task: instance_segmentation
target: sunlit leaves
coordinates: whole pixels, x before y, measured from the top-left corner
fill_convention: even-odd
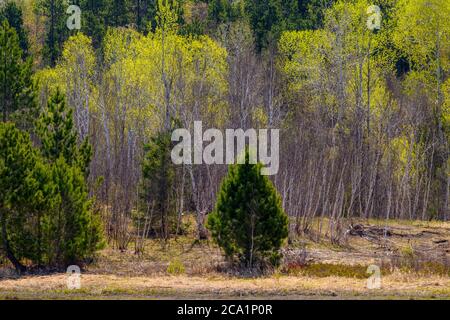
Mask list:
[[[400,0],[397,4],[397,27],[393,37],[395,44],[399,47],[406,53],[416,69],[428,69],[435,70],[439,61],[443,70],[448,70],[450,61],[450,2],[438,0]]]

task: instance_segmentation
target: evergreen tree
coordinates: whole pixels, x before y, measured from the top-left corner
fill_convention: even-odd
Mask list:
[[[50,240],[51,247],[47,258],[50,265],[61,265],[66,266],[80,261],[93,255],[99,249],[103,247],[100,217],[92,211],[93,200],[89,198],[85,177],[80,167],[76,165],[72,165],[68,164],[62,155],[53,163],[51,174],[52,182],[54,186],[58,201],[54,206],[52,219],[46,229],[52,230]]]
[[[38,135],[41,141],[41,154],[52,164],[51,177],[58,201],[54,206],[54,218],[50,220],[47,229],[52,230],[53,237],[51,242],[53,248],[47,256],[49,263],[58,265],[71,263],[84,258],[92,254],[102,245],[101,230],[99,218],[92,210],[92,201],[89,197],[86,180],[89,174],[89,167],[92,155],[92,149],[87,139],[82,142],[80,146],[76,145],[78,138],[73,125],[72,110],[67,107],[64,96],[59,90],[49,99],[46,110],[42,113],[37,126]]]
[[[131,23],[131,0],[108,0],[106,7],[106,21],[109,26],[118,27],[127,25]]]
[[[52,219],[51,208],[59,199],[54,192],[54,187],[51,177],[51,168],[39,155],[38,150],[33,147],[28,134],[18,129],[11,123],[0,123],[0,188],[2,192],[0,196],[0,208],[1,246],[7,257],[19,273],[27,270],[22,260],[26,259],[40,265],[44,262],[49,263],[45,258],[47,252],[51,251],[53,247],[50,239],[53,235],[52,230],[45,229],[46,223]]]
[[[294,30],[317,29],[321,27],[323,23],[323,11],[325,8],[325,3],[320,0],[309,0],[305,1],[291,0],[245,0],[245,5],[246,13],[249,19],[256,41],[257,49],[260,50],[277,41],[282,31],[289,30]],[[327,5],[331,6],[333,0],[330,0]]]
[[[156,27],[156,23],[155,19],[156,15],[156,4],[157,0],[133,0],[132,7],[132,18],[134,25],[135,23],[136,29],[140,32],[147,32],[152,30]]]
[[[92,211],[92,201],[89,197],[85,177],[84,169],[77,161],[74,165],[67,163],[62,152],[56,160],[49,161],[41,156],[39,150],[33,147],[29,135],[18,129],[11,123],[0,123],[0,198],[0,252],[4,254],[20,273],[26,270],[25,260],[37,265],[56,266],[65,267],[69,264],[77,263],[90,256],[103,246],[100,217]]]
[[[45,28],[46,29],[45,42],[43,50],[43,57],[45,62],[51,66],[55,66],[57,60],[61,54],[64,42],[66,41],[70,34],[70,30],[68,29],[66,24],[68,16],[67,17],[66,11],[68,7],[66,0],[38,0],[37,5],[37,11],[42,15],[46,17]]]
[[[9,1],[0,9],[0,22],[6,19],[11,27],[15,29],[18,36],[19,40],[20,47],[23,53],[23,58],[27,58],[29,47],[28,36],[27,32],[23,24],[23,15],[22,10],[15,2]]]
[[[170,229],[171,215],[176,213],[173,189],[174,182],[176,174],[175,167],[172,162],[170,154],[172,149],[171,133],[165,132],[161,132],[150,140],[152,141],[145,146],[145,156],[143,164],[143,191],[141,197],[145,207],[152,207],[155,213],[158,215],[160,224],[160,234],[163,239],[169,238]]]
[[[76,131],[74,127],[73,118],[73,111],[66,104],[64,95],[57,89],[56,93],[50,97],[47,105],[47,109],[42,113],[38,123],[37,131],[42,143],[41,149],[43,156],[53,162],[62,156],[69,165],[77,165],[85,175],[87,177],[89,173],[89,167],[92,156],[92,148],[87,138],[78,146],[78,139]]]
[[[249,153],[247,150],[245,164],[231,166],[228,175],[222,183],[215,210],[208,218],[208,227],[212,233],[212,237],[223,250],[228,258],[236,258],[247,267],[251,269],[268,260],[274,265],[278,263],[280,257],[278,251],[288,234],[288,219],[281,206],[281,199],[271,181],[260,173],[261,164],[249,164]]]
[[[98,48],[101,46],[102,40],[106,32],[107,24],[108,20],[106,16],[106,5],[108,0],[80,0],[79,5],[82,11],[82,18],[81,20],[83,33],[87,35],[91,38],[93,42],[94,48]]]
[[[31,58],[24,62],[22,59],[22,51],[19,45],[19,40],[17,35],[15,29],[10,27],[8,22],[5,19],[0,26],[0,110],[3,122],[10,120],[22,123],[21,127],[27,127],[26,122],[26,117],[36,112],[35,93],[34,86],[31,78],[32,72],[32,63]],[[12,117],[14,112],[18,113]]]
[[[285,0],[281,2],[282,8],[282,14],[284,22],[284,26],[286,30],[294,30],[317,29],[322,27],[323,23],[323,15],[324,17],[323,9],[325,9],[325,2],[321,0],[309,0],[305,1],[291,0]],[[331,6],[332,1],[328,1],[328,5]]]
[[[259,51],[267,46],[271,42],[275,41],[277,38],[279,33],[284,29],[283,24],[282,8],[280,0],[245,0],[245,10],[247,15],[255,37],[256,46]]]
[[[0,213],[1,241],[3,252],[19,273],[25,271],[25,266],[19,261],[22,257],[27,255],[27,251],[22,248],[27,246],[31,237],[22,229],[24,217],[17,213],[16,209],[28,200],[24,196],[28,178],[36,162],[36,155],[32,147],[30,139],[25,133],[21,132],[11,123],[0,123]],[[14,241],[13,238],[19,239],[20,242]]]
[[[73,124],[73,111],[67,107],[63,94],[57,89],[56,93],[51,96],[47,104],[47,109],[42,113],[38,123],[38,132],[42,145],[41,149],[43,156],[53,162],[57,160],[61,156],[65,159],[67,163],[72,164],[77,160],[77,136]]]
[[[209,21],[213,23],[216,26],[220,25],[220,24],[228,22],[230,20],[231,10],[231,6],[228,0],[211,0],[208,5],[208,17]]]

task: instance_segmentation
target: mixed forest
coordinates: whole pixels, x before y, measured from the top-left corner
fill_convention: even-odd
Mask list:
[[[276,264],[279,259],[277,250],[291,235],[306,235],[340,244],[351,219],[450,220],[450,1],[434,0],[101,0],[0,0],[0,257],[22,272],[28,268],[45,266],[60,267],[88,260],[105,245],[121,251],[132,247],[139,255],[147,238],[170,239],[186,232],[184,215],[192,215],[198,241],[213,237],[228,257],[237,256],[251,268],[257,254]],[[178,127],[193,131],[194,121],[202,120],[204,128],[280,129],[280,168],[276,175],[264,178],[258,174],[259,165],[175,165],[171,160],[171,132]],[[81,8],[81,28],[71,30],[66,23],[72,13],[67,11],[70,4]],[[367,25],[370,5],[378,5],[381,17],[380,29],[371,30]]]

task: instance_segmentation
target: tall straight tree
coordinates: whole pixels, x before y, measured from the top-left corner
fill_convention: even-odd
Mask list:
[[[43,57],[45,62],[53,67],[62,51],[63,43],[68,37],[70,32],[66,25],[66,20],[68,16],[66,14],[67,7],[67,2],[63,0],[39,0],[36,4],[38,12],[46,18],[45,29],[46,29],[45,40],[43,51]]]
[[[133,22],[136,26],[136,29],[140,32],[144,32],[152,30],[155,26],[156,6],[156,0],[133,0],[132,8],[132,12]]]
[[[131,5],[130,0],[108,0],[108,4],[107,4],[105,21],[107,21],[108,25],[116,27],[128,25],[131,21],[130,17]]]
[[[9,25],[15,29],[19,39],[20,48],[22,49],[24,59],[27,56],[29,47],[28,35],[26,30],[23,24],[23,16],[22,9],[14,2],[10,1],[5,4],[3,8],[0,8],[0,22],[5,19],[8,21]]]
[[[106,23],[109,19],[106,15],[108,0],[79,0],[79,4],[82,11],[82,31],[87,35],[92,38],[94,47],[96,48],[100,47],[103,38],[107,27]]]
[[[86,138],[79,147],[77,143],[77,134],[73,124],[72,109],[68,108],[61,92],[57,90],[51,97],[44,112],[38,122],[38,135],[42,143],[41,152],[44,157],[51,165],[52,182],[54,183],[55,192],[59,195],[59,202],[55,205],[57,218],[52,220],[52,226],[55,231],[54,244],[55,248],[49,259],[50,263],[56,265],[73,263],[89,255],[102,246],[101,233],[101,225],[98,217],[92,210],[93,201],[89,196],[86,180],[88,176],[92,150]]]
[[[245,7],[255,38],[258,51],[266,47],[271,40],[275,40],[279,32],[283,29],[282,25],[283,19],[281,1],[279,0],[245,0]]]
[[[165,241],[169,237],[170,231],[170,216],[176,215],[174,189],[176,174],[176,169],[170,159],[170,154],[172,147],[172,143],[170,139],[170,133],[164,132],[157,135],[150,143],[145,146],[145,157],[143,163],[143,190],[142,199],[145,207],[149,208],[153,207],[160,220],[160,235]]]
[[[8,22],[5,19],[0,26],[0,110],[3,122],[11,120],[11,115],[20,109],[25,110],[27,107],[33,109],[34,99],[34,92],[31,77],[31,60],[22,61],[22,51],[19,45],[19,39],[14,28],[10,27]]]

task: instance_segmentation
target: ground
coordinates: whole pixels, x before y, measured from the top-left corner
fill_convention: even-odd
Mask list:
[[[350,299],[450,299],[450,222],[436,222],[384,221],[370,220],[356,222],[370,232],[359,235],[348,234],[347,240],[338,245],[331,245],[329,240],[318,242],[306,236],[292,238],[283,250],[285,258],[281,266],[269,274],[257,276],[241,275],[227,269],[220,250],[211,242],[196,243],[192,233],[170,240],[166,243],[159,240],[147,240],[144,253],[139,255],[134,254],[134,245],[130,243],[129,250],[122,252],[111,247],[101,251],[93,263],[85,267],[81,276],[81,289],[69,290],[67,286],[67,275],[63,273],[32,275],[17,277],[7,265],[0,267],[0,299],[199,299]],[[378,265],[381,270],[381,289],[367,289],[369,275],[366,268],[370,265]],[[389,230],[389,236],[375,236],[371,231]]]

